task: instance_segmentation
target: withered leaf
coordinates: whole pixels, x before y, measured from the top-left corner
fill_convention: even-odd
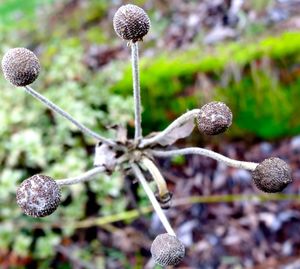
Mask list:
[[[171,145],[175,143],[178,140],[189,136],[192,132],[195,126],[194,118],[192,118],[190,119],[181,125],[172,129],[171,131],[162,137],[157,141],[157,143],[163,146]]]
[[[103,166],[109,170],[113,170],[116,164],[116,154],[114,150],[110,148],[110,146],[106,144],[98,144],[95,149],[95,153],[94,164],[96,166]]]

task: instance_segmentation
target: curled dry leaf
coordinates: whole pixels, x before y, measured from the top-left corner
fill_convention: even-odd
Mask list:
[[[181,125],[176,127],[172,129],[165,135],[158,140],[157,143],[163,146],[171,145],[175,143],[178,140],[189,136],[192,132],[195,126],[194,118],[191,118]]]
[[[116,153],[109,145],[105,144],[98,144],[95,149],[95,153],[94,164],[96,166],[104,166],[107,170],[111,171],[115,168],[116,162]]]
[[[123,126],[119,125],[117,128],[117,141],[123,144],[125,144],[127,140],[127,128]]]

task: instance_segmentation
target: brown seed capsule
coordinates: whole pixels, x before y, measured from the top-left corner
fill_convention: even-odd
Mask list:
[[[44,217],[49,215],[53,213],[57,208],[60,202],[61,194],[60,189],[58,185],[55,180],[50,177],[43,175],[38,174],[31,177],[23,181],[17,190],[16,199],[19,206],[25,214],[34,217]]]
[[[228,106],[222,102],[211,102],[209,103],[204,105],[200,110],[199,114],[197,118],[197,124],[200,131],[207,135],[216,135],[225,132],[231,124],[232,122],[232,113]]]
[[[37,78],[39,74],[40,70],[40,66],[39,61],[35,54],[29,50],[25,48],[13,48],[8,51],[4,56],[2,60],[2,68],[5,78],[11,83],[16,86],[26,86],[34,82]]]
[[[130,40],[133,42],[141,41],[148,32],[150,28],[150,20],[148,16],[145,11],[141,8],[135,5],[128,4],[120,7],[115,14],[113,19],[113,23],[114,29],[118,36],[125,40]]]
[[[167,266],[174,266],[178,264],[183,260],[185,253],[185,248],[183,244],[178,240],[176,236],[169,235],[168,233],[164,233],[166,234],[161,234],[156,237],[151,246],[151,253],[153,258],[156,263],[164,267]]]
[[[276,157],[272,157],[267,159],[260,163],[252,173],[253,179],[256,186],[260,190],[268,193],[272,193],[281,192],[288,184],[292,182],[291,172],[290,168],[287,163]]]

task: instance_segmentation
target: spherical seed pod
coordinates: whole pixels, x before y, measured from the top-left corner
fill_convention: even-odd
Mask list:
[[[165,267],[166,266],[174,266],[178,264],[183,260],[185,253],[185,248],[183,244],[178,240],[176,236],[171,235],[167,233],[163,234],[161,234],[156,237],[151,246],[151,253],[153,258],[155,262],[161,266]]]
[[[275,157],[270,158],[266,159],[258,165],[252,173],[253,178],[254,182],[258,189],[264,192],[271,193],[281,192],[288,184],[292,182],[291,170],[287,163],[279,158]]]
[[[13,48],[8,51],[4,56],[2,60],[2,68],[5,78],[12,84],[16,86],[26,86],[34,82],[37,78],[39,74],[40,70],[40,64],[38,59],[34,53],[29,50],[25,48]]]
[[[43,175],[37,174],[23,181],[17,190],[16,197],[17,203],[23,212],[27,215],[34,217],[44,217],[49,215],[53,213],[57,208],[60,202],[61,194],[60,189],[58,185],[55,180],[50,177]]]
[[[143,37],[147,34],[150,28],[150,20],[148,16],[145,11],[141,8],[135,5],[129,4],[120,7],[115,14],[113,20],[113,25],[115,31],[119,37],[125,40],[130,40],[133,42],[142,41]]]
[[[202,132],[207,135],[216,135],[224,132],[228,129],[232,122],[232,113],[230,109],[225,103],[221,102],[211,102],[207,104],[206,104],[201,108],[199,113],[197,117],[197,121],[198,129]]]

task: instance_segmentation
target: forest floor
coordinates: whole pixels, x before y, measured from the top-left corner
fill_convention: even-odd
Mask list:
[[[187,156],[184,163],[175,165],[169,160],[158,160],[164,175],[173,194],[173,205],[166,213],[174,227],[179,238],[187,246],[187,252],[184,261],[178,268],[196,268],[201,269],[218,268],[222,269],[237,268],[245,268],[296,269],[300,268],[300,206],[299,202],[300,162],[300,135],[291,139],[287,139],[274,143],[261,142],[250,146],[243,142],[229,143],[224,143],[219,146],[207,147],[235,159],[257,162],[272,156],[278,156],[289,163],[293,171],[293,183],[287,187],[282,194],[264,194],[256,189],[251,179],[251,173],[242,169],[230,168],[206,157],[196,156]],[[129,226],[121,222],[116,223],[119,232],[110,234],[103,232],[102,236],[103,243],[121,250],[129,257],[138,250],[142,250],[143,255],[149,256],[149,243],[156,234],[165,232],[157,217],[154,213],[150,222],[141,217],[137,219]],[[115,259],[107,262],[107,268],[123,268]]]

